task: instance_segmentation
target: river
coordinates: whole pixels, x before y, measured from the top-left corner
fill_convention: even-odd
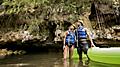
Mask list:
[[[7,57],[3,59],[0,59],[0,67],[119,67],[120,65],[105,64],[103,63],[95,62],[91,61],[87,64],[86,65],[84,60],[83,63],[81,63],[77,60],[79,59],[75,59],[71,60],[67,59],[68,60],[64,61],[63,58],[62,52],[45,52],[43,53],[36,53],[23,55],[15,56]]]

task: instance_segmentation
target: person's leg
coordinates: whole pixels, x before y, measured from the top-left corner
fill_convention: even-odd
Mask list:
[[[83,50],[86,55],[89,47],[88,44],[88,43],[83,43]]]
[[[88,49],[89,47],[88,43],[83,43],[83,47],[84,55],[85,53],[89,61],[89,58],[87,54]]]
[[[77,52],[79,56],[79,60],[83,61],[82,60],[82,47],[80,43],[79,44],[77,48]]]
[[[86,56],[87,56],[88,60],[85,61],[85,65],[88,65],[89,64],[89,60],[90,60],[87,53],[89,46],[90,45],[86,42],[84,42],[83,45],[83,51]]]
[[[70,48],[66,45],[64,49],[64,53],[63,51],[64,56],[64,60],[68,59],[67,58],[68,48]]]
[[[74,50],[74,46],[73,44],[69,51],[69,58],[72,59],[73,54]]]

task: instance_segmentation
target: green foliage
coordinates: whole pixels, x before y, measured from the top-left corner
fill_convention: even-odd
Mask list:
[[[4,9],[0,14],[4,13],[5,14],[9,15],[9,18],[7,17],[6,21],[2,21],[0,22],[6,24],[4,25],[0,25],[2,26],[6,26],[9,24],[7,23],[12,23],[11,26],[11,27],[15,27],[18,28],[16,24],[27,24],[28,28],[28,30],[29,30],[33,33],[43,33],[43,32],[43,30],[45,34],[46,32],[50,32],[46,29],[47,27],[47,23],[49,23],[51,21],[59,22],[63,22],[66,18],[66,20],[72,22],[77,19],[78,19],[79,15],[87,11],[88,12],[90,12],[90,8],[91,4],[90,1],[92,0],[3,0],[2,5],[6,6],[5,7],[5,11]],[[105,1],[106,2],[111,0],[100,0],[98,1],[103,1],[103,2]],[[14,19],[13,16],[15,14],[16,16],[15,15],[16,19]],[[60,18],[64,18],[65,19],[60,19]],[[66,15],[66,17],[62,17],[64,16]],[[45,32],[44,30],[45,30],[46,30]]]
[[[39,20],[35,19],[37,20],[33,20],[29,26],[28,30],[32,33],[35,34],[37,34],[38,33],[39,35],[39,29],[40,31],[39,26],[39,22],[40,24]]]

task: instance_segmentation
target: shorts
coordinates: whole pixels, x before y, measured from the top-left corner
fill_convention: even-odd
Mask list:
[[[71,45],[75,45],[75,42],[69,42],[71,43],[65,42],[65,46],[66,45],[70,48],[73,46]]]

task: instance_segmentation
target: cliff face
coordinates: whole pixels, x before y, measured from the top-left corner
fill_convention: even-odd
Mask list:
[[[103,42],[98,44],[116,44],[113,42],[116,42],[117,45],[117,42],[115,41],[118,41],[119,43],[120,38],[120,34],[119,36],[120,30],[120,26],[119,28],[120,24],[120,18],[119,20],[120,16],[120,5],[119,1],[116,0],[115,2],[114,0],[110,3],[105,3],[97,2],[93,2],[91,6],[91,14],[89,16],[89,20],[90,18],[93,27],[95,31],[97,36],[98,36],[98,40],[100,40],[97,42]]]
[[[109,2],[106,1],[104,4],[94,3],[93,2],[95,1],[87,0],[33,0],[35,1],[29,0],[1,0],[0,3],[1,3],[0,16],[0,37],[1,45],[5,44],[4,42],[8,43],[9,42],[13,42],[17,41],[22,45],[26,43],[22,43],[23,40],[31,40],[32,38],[32,43],[38,42],[37,46],[40,46],[40,43],[53,42],[53,41],[55,37],[55,32],[57,28],[57,25],[63,31],[67,30],[68,26],[69,26],[79,19],[83,19],[85,22],[86,27],[90,28],[90,30],[94,29],[98,29],[99,27],[98,21],[97,17],[99,17],[99,22],[104,22],[102,23],[104,27],[112,27],[112,25],[115,25],[120,23],[118,17],[119,19],[119,15],[116,15],[119,13],[113,12],[116,10],[110,6],[105,5]],[[28,39],[26,36],[26,39],[24,37],[24,31],[29,31]],[[104,0],[100,0],[101,3],[105,1]],[[113,0],[108,0],[108,1],[112,1]],[[89,19],[90,18],[91,21],[89,21]],[[103,7],[107,6],[106,7],[106,8]],[[93,4],[91,5],[92,2]],[[96,12],[97,10],[97,14]],[[87,17],[89,16],[89,18]],[[36,45],[35,43],[34,45]],[[99,3],[99,0],[98,1]],[[108,8],[110,9],[107,9]],[[106,9],[108,10],[105,10]]]
[[[1,0],[0,3],[0,35],[0,44],[1,46],[6,45],[11,45],[12,43],[20,45],[24,45],[26,44],[26,40],[29,41],[31,41],[31,44],[35,43],[35,42],[39,44],[35,44],[33,45],[39,46],[47,42],[53,42],[55,36],[55,32],[58,25],[60,26],[59,28],[63,31],[67,30],[68,26],[70,26],[76,20],[80,18],[78,17],[84,13],[84,11],[90,11],[90,4],[89,0],[83,1],[85,0],[79,0],[81,1],[75,0],[76,1],[70,0],[35,0]],[[23,32],[28,31],[29,33],[27,35]],[[26,35],[26,37],[23,36]],[[29,45],[28,43],[27,45]]]
[[[114,6],[113,4],[108,5],[110,4],[99,3],[96,2],[92,3],[91,9],[91,13],[89,17],[91,21],[97,21],[97,23],[101,23],[106,27],[110,27],[115,25],[119,25],[120,23],[120,18],[119,20],[120,14],[120,6],[118,5]]]

